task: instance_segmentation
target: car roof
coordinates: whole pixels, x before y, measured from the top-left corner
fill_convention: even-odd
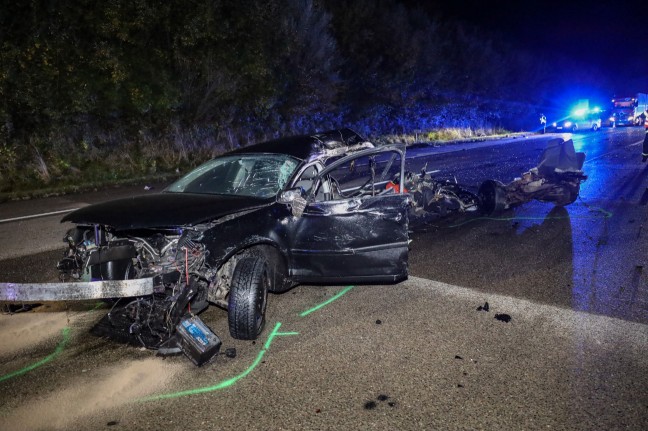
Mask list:
[[[303,135],[281,138],[272,140],[235,150],[228,154],[261,153],[269,153],[284,154],[292,156],[301,160],[308,160],[323,159],[334,156],[345,154],[360,149],[372,148],[375,146],[350,128],[344,128],[308,135]]]

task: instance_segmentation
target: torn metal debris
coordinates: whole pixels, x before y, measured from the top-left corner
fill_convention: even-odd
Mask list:
[[[537,166],[524,173],[518,178],[507,184],[491,179],[483,182],[476,193],[471,192],[468,187],[449,180],[437,180],[426,172],[426,165],[419,174],[405,173],[405,189],[413,198],[409,213],[411,226],[416,227],[454,215],[478,216],[485,215],[493,215],[533,200],[552,203],[557,206],[565,206],[574,202],[580,193],[580,184],[588,178],[582,170],[585,159],[585,153],[575,152],[573,141],[557,138],[549,141],[541,156]],[[401,184],[394,180],[386,186],[398,190]]]

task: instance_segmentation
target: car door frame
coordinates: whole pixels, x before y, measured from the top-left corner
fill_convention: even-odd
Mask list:
[[[341,158],[326,166],[315,178],[303,212],[295,218],[290,241],[291,278],[300,282],[378,283],[396,282],[407,278],[408,258],[408,208],[411,197],[402,190],[384,190],[382,194],[326,200],[315,200],[316,189],[328,180],[328,174],[340,166],[355,159],[385,153],[396,153],[400,158],[399,174],[401,185],[404,181],[406,152],[404,145],[388,145],[359,151]]]

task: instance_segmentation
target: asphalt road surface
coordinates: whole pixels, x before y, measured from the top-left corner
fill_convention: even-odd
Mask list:
[[[315,429],[441,430],[505,429],[644,430],[648,421],[648,296],[646,239],[648,167],[640,162],[642,130],[631,127],[572,135],[577,149],[588,154],[584,169],[588,177],[575,204],[562,209],[534,201],[493,218],[476,218],[437,225],[411,235],[410,279],[397,285],[363,286],[300,286],[269,299],[267,328],[257,342],[234,340],[228,336],[226,312],[212,306],[200,316],[223,340],[221,354],[211,363],[199,368],[182,356],[163,359],[146,350],[125,346],[90,335],[89,331],[109,309],[103,302],[49,303],[26,312],[0,316],[0,430],[70,429],[81,430],[196,430],[229,429],[290,430]],[[60,240],[67,227],[57,222],[62,215],[33,215],[67,210],[118,195],[146,192],[140,188],[0,204],[0,281],[37,282],[56,280],[55,263],[61,255]],[[544,135],[439,148],[418,148],[407,151],[411,169],[439,170],[437,176],[451,178],[476,189],[482,180],[492,178],[507,182],[535,165],[547,139],[558,135]]]

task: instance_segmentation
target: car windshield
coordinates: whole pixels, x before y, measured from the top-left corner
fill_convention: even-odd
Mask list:
[[[166,188],[165,192],[234,195],[267,198],[274,196],[283,189],[299,164],[298,160],[290,156],[278,154],[242,154],[216,158],[198,167]]]

